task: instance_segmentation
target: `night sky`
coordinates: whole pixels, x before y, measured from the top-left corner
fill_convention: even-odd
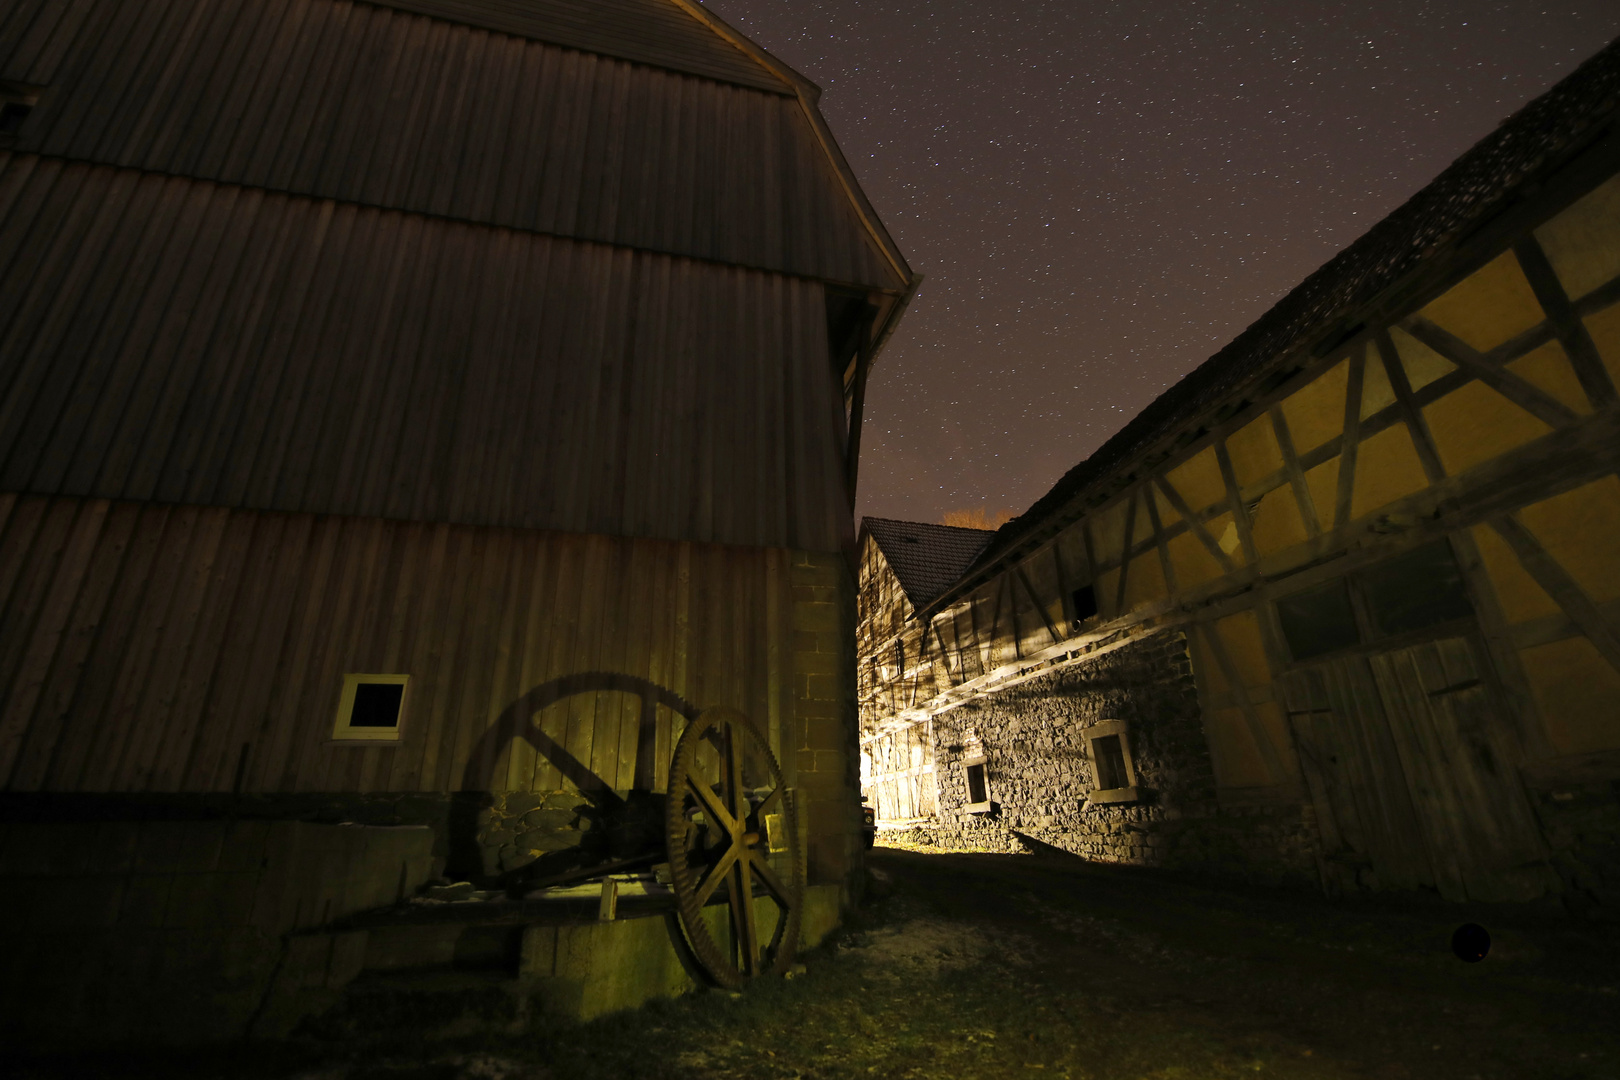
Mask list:
[[[710,0],[711,9],[823,87],[822,109],[869,197],[913,267],[928,278],[874,371],[867,398],[857,514],[930,521],[954,509],[1022,510],[1166,388],[1227,342],[1308,274],[1410,196],[1476,140],[1620,33],[1620,0],[1573,0],[1552,6],[1527,2],[1204,3],[1055,0]]]

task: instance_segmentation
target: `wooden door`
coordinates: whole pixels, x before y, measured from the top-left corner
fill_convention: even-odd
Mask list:
[[[1494,697],[1480,678],[1470,642],[1455,637],[1368,656],[1341,658],[1297,671],[1283,679],[1287,707],[1323,838],[1325,883],[1331,889],[1433,887],[1449,900],[1530,900],[1557,884],[1547,864],[1545,846],[1520,778],[1516,741]]]

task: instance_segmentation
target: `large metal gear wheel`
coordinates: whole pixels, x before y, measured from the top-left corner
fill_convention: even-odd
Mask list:
[[[678,743],[671,766],[666,814],[668,858],[680,922],[696,959],[719,986],[737,989],[759,976],[786,973],[796,950],[803,903],[804,873],[793,800],[767,742],[755,724],[738,710],[720,707],[706,710],[688,724]],[[717,937],[703,913],[713,897],[723,888],[729,908],[725,928]],[[755,898],[770,898],[777,916],[767,939]]]

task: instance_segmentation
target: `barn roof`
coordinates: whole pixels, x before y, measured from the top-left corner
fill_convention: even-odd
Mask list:
[[[862,529],[873,537],[914,607],[920,609],[954,582],[995,535],[994,531],[867,517],[862,519]]]
[[[861,187],[819,110],[820,88],[723,21],[696,0],[362,0],[367,3],[503,33],[778,94],[798,100],[842,192],[890,280],[882,283],[892,289],[915,289],[916,278]],[[866,275],[853,275],[850,280],[867,281]]]
[[[1540,97],[1534,99],[1473,146],[1420,191],[1306,279],[1220,351],[1158,397],[1092,455],[1074,467],[1022,515],[1003,525],[958,584],[933,598],[941,602],[991,575],[1002,560],[1023,555],[1025,542],[1043,540],[1042,524],[1080,516],[1080,499],[1133,459],[1184,427],[1213,404],[1227,398],[1288,357],[1311,345],[1322,352],[1361,330],[1357,314],[1409,279],[1514,202],[1519,192],[1563,164],[1607,133],[1620,96],[1620,39],[1615,40]]]
[[[673,0],[367,0],[372,3],[612,57],[638,62],[784,94],[796,92],[787,79]]]

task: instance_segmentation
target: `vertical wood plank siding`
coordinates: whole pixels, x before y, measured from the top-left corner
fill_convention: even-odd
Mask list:
[[[552,529],[833,551],[852,541],[841,470],[842,394],[828,362],[822,285],[800,279],[394,212],[22,155],[0,156],[0,424],[0,490]]]
[[[561,786],[556,762],[523,743],[481,738],[523,693],[557,678],[599,672],[643,678],[699,707],[724,703],[760,718],[793,715],[792,688],[767,658],[789,646],[789,551],[448,525],[8,495],[0,497],[0,784],[8,791],[232,791],[241,768],[241,791],[441,791],[461,788],[470,761],[484,788],[549,789]],[[630,788],[637,760],[640,699],[619,689],[564,695],[534,718],[536,725],[611,787]],[[344,672],[406,672],[413,676],[402,745],[361,749],[327,745]],[[662,784],[668,763],[671,711],[661,707],[652,774]]]
[[[14,146],[14,150],[511,227],[875,287],[906,286],[863,227],[796,98],[672,72],[383,7],[333,0],[12,0],[0,4],[0,77],[45,88]]]

